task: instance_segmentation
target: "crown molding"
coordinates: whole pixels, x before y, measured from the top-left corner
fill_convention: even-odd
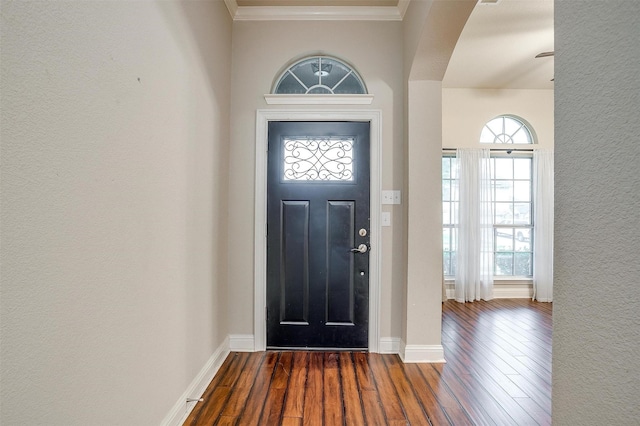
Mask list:
[[[397,8],[401,16],[401,20],[403,20],[407,10],[409,6],[409,4],[411,0],[399,0]]]
[[[410,0],[399,0],[398,6],[374,6],[370,7],[352,6],[238,6],[236,0],[224,0],[231,17],[235,21],[271,21],[294,20],[318,20],[379,21],[402,21]]]
[[[236,0],[224,0],[224,2],[233,20],[237,12],[238,8],[238,6]]]

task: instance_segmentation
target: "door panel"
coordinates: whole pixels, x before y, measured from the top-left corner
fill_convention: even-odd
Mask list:
[[[267,237],[267,347],[316,348],[368,348],[369,237],[370,180],[369,159],[369,123],[357,122],[269,122]],[[368,248],[364,253],[351,250],[361,244]]]
[[[327,245],[328,255],[327,270],[328,278],[327,282],[328,288],[328,294],[335,296],[327,300],[327,324],[337,325],[339,324],[354,325],[353,296],[354,282],[354,255],[346,255],[354,246],[355,224],[355,204],[351,201],[329,201],[328,205],[327,234]]]
[[[309,201],[283,201],[281,208],[282,215],[281,219],[282,227],[281,239],[282,243],[282,250],[281,293],[280,321],[284,323],[308,325],[308,293],[309,277],[308,273],[309,255],[308,233],[309,225]]]

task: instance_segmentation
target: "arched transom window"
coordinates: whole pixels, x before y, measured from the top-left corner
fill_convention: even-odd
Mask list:
[[[495,117],[484,126],[480,138],[480,143],[499,144],[532,144],[534,141],[531,131],[523,121],[515,117],[507,115]]]
[[[345,63],[335,58],[326,56],[312,56],[297,62],[288,68],[280,77],[275,84],[273,94],[368,94],[362,79],[354,69]]]

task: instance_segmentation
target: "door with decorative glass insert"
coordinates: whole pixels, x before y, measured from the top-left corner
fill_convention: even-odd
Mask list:
[[[369,122],[270,122],[268,147],[267,254],[267,348],[321,348],[366,349],[368,345],[368,324],[370,208],[370,179]]]

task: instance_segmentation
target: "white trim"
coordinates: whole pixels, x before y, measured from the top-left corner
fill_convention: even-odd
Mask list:
[[[409,6],[409,4],[411,0],[399,0],[398,3],[398,8],[401,18],[401,20],[403,20],[407,10]]]
[[[224,0],[226,6],[232,18],[233,19],[237,13],[238,7],[236,0]]]
[[[493,294],[494,298],[498,299],[503,298],[526,298],[531,299],[533,296],[533,289],[532,285],[494,285],[493,290]]]
[[[255,342],[254,335],[229,335],[229,343],[230,351],[237,352],[251,352],[255,351]]]
[[[401,21],[408,5],[408,0],[400,1],[398,6],[372,6],[368,7],[356,6],[238,6],[236,0],[225,0],[226,5],[233,20],[238,21],[242,20],[261,21],[300,20],[339,20],[360,21],[364,20],[371,21]]]
[[[161,423],[162,426],[177,426],[182,425],[195,406],[197,402],[191,402],[187,403],[188,398],[198,399],[202,397],[208,386],[230,352],[229,345],[229,337],[227,337],[208,360],[203,367],[168,413]]]
[[[265,94],[264,98],[267,104],[272,105],[369,105],[373,102],[374,95],[366,94],[359,95],[353,94],[327,94],[323,95],[293,94]]]
[[[401,345],[401,339],[396,337],[380,337],[379,353],[384,354],[399,354]]]
[[[494,282],[493,291],[493,297],[497,299],[521,298],[520,299],[526,298],[531,299],[533,296],[533,285],[530,280],[523,282],[499,282],[501,281]],[[455,284],[453,280],[446,280],[445,285],[447,299],[455,299]]]
[[[371,169],[370,190],[370,212],[371,216],[370,231],[371,238],[369,296],[369,352],[378,352],[380,344],[379,333],[380,298],[381,230],[380,226],[381,156],[382,114],[381,110],[279,110],[267,109],[256,111],[256,147],[254,249],[254,351],[262,351],[266,349],[266,234],[267,160],[268,126],[269,121],[370,121],[370,165]]]
[[[444,350],[442,345],[407,345],[401,340],[400,356],[404,364],[405,363],[445,363]]]

